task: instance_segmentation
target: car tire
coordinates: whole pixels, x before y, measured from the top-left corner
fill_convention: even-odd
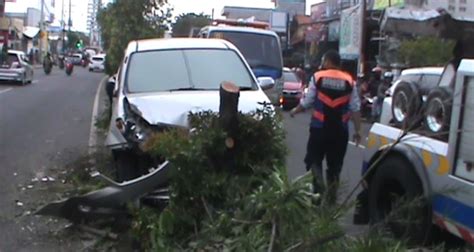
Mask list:
[[[409,82],[400,82],[394,91],[392,99],[392,117],[394,122],[396,126],[411,129],[419,125],[422,118],[416,118],[420,114],[420,110],[422,106],[422,98],[418,89],[415,83]]]
[[[89,72],[93,72],[93,69],[89,68]]]
[[[426,102],[426,106],[424,120],[424,125],[426,130],[435,137],[444,140],[448,139],[449,133],[449,128],[451,117],[452,104],[453,98],[453,94],[452,90],[448,87],[439,87],[432,90],[429,94]]]
[[[395,237],[406,239],[411,243],[418,244],[424,244],[431,241],[434,229],[431,210],[424,197],[422,184],[415,171],[412,165],[401,156],[395,155],[390,155],[377,167],[373,176],[370,181],[368,198],[369,216],[371,228],[378,228],[387,229],[392,232]],[[399,206],[397,200],[401,198],[404,199]],[[395,205],[399,211],[393,211]]]

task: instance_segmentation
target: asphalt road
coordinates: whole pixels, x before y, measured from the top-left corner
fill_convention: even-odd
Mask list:
[[[91,73],[80,67],[75,67],[72,76],[66,76],[65,72],[55,68],[51,74],[47,76],[41,69],[36,69],[33,84],[22,86],[10,83],[0,83],[0,229],[0,251],[57,251],[57,246],[35,233],[34,223],[25,226],[24,220],[17,216],[28,206],[18,202],[21,192],[20,185],[25,185],[33,178],[41,178],[47,175],[52,168],[63,165],[80,155],[88,151],[89,138],[94,100],[100,82],[104,75],[99,73]]]
[[[305,165],[303,161],[306,153],[306,146],[309,134],[309,126],[311,114],[308,111],[297,115],[293,118],[290,117],[288,112],[283,112],[284,118],[284,123],[286,131],[286,141],[289,152],[287,159],[287,168],[289,177],[293,179],[306,173]],[[366,142],[364,139],[360,146],[355,146],[352,141],[349,143],[344,161],[344,165],[340,176],[341,184],[338,197],[340,202],[347,197],[349,193],[357,184],[361,176],[361,170],[364,150]],[[364,226],[358,226],[352,225],[352,220],[353,208],[340,221],[347,233],[354,235],[363,234],[368,228]],[[371,125],[367,123],[362,123],[362,138],[365,139],[368,134]],[[349,136],[353,136],[353,126],[350,122],[350,131]],[[354,201],[357,192],[349,199]]]

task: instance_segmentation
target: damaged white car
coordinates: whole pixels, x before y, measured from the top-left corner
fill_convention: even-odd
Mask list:
[[[122,64],[114,81],[114,85],[111,122],[105,145],[112,149],[117,171],[117,179],[121,181],[133,179],[148,172],[148,168],[155,167],[163,160],[154,160],[139,147],[153,131],[158,131],[173,127],[188,127],[188,113],[209,110],[218,112],[219,106],[219,87],[224,80],[234,83],[240,87],[239,110],[244,113],[251,112],[271,102],[262,90],[274,87],[274,80],[268,77],[256,78],[253,74],[249,66],[237,48],[227,41],[211,39],[154,39],[129,42]]]

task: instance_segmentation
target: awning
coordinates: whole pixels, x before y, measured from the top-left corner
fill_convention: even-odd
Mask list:
[[[454,27],[456,27],[455,22],[452,18],[449,13],[442,9],[436,9],[408,8],[389,7],[385,11],[381,23],[381,29],[386,32],[401,34],[408,34],[420,36],[435,36],[447,38],[457,38],[461,36],[460,31]]]
[[[29,26],[25,26],[27,27],[24,27],[23,35],[29,38],[33,38],[39,33],[40,29],[36,27]]]

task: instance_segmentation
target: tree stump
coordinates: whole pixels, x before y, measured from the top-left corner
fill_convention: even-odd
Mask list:
[[[222,82],[220,88],[220,95],[219,118],[220,124],[221,126],[227,134],[226,138],[225,143],[227,150],[225,157],[224,164],[231,169],[233,169],[235,162],[235,157],[236,136],[238,132],[238,104],[240,93],[239,87],[234,84],[230,82]]]
[[[234,137],[238,126],[237,124],[238,120],[238,104],[240,93],[239,87],[234,84],[230,82],[222,82],[220,88],[220,100],[219,115],[221,127],[227,132],[229,137]],[[232,146],[228,146],[228,148],[232,148]],[[232,140],[229,140],[230,145]]]

